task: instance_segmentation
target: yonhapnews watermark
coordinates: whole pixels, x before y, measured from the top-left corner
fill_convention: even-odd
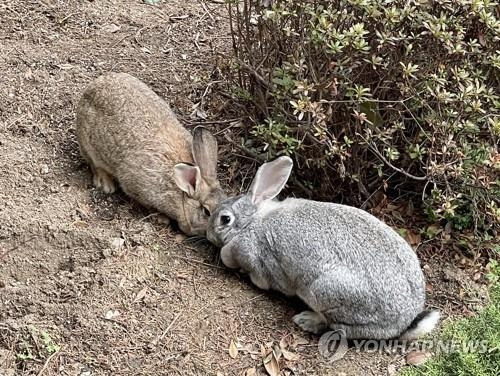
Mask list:
[[[468,353],[486,353],[494,351],[500,351],[498,348],[491,348],[488,340],[461,341],[457,340],[416,340],[412,341],[399,339],[383,340],[368,340],[354,339],[348,341],[344,330],[328,331],[322,335],[318,343],[318,347],[320,355],[332,362],[342,359],[348,351],[371,353],[391,353],[400,352],[404,353],[412,351],[420,351],[431,352],[436,354],[445,353],[463,352]]]

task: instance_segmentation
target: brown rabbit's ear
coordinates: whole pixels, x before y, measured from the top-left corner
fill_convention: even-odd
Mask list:
[[[194,195],[195,191],[199,184],[201,179],[200,170],[197,166],[193,166],[183,163],[179,163],[174,166],[174,180],[179,188],[190,196]]]
[[[202,177],[208,180],[216,180],[217,176],[216,172],[217,168],[217,159],[218,155],[217,152],[218,148],[216,139],[206,128],[199,126],[193,130],[193,144],[192,151],[194,160],[197,166],[199,167]]]

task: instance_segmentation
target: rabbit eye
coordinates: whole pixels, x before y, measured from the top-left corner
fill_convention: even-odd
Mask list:
[[[228,215],[221,215],[220,220],[220,221],[222,225],[226,225],[230,223],[231,219],[232,218]]]
[[[206,215],[208,217],[212,216],[211,215],[211,214],[210,210],[203,206],[202,208],[204,215]]]

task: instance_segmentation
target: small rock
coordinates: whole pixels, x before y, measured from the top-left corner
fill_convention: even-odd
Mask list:
[[[125,240],[121,238],[113,238],[111,243],[112,247],[116,250],[120,250],[124,245],[125,244]]]
[[[406,362],[408,365],[412,365],[417,366],[424,364],[427,360],[431,358],[432,354],[429,352],[424,351],[420,351],[414,350],[416,351],[410,351],[406,356]]]
[[[102,255],[104,258],[108,258],[112,257],[113,253],[111,249],[107,248],[106,248],[102,250]]]
[[[105,319],[110,320],[111,320],[119,316],[120,315],[119,311],[115,310],[108,310],[105,315]]]
[[[40,170],[42,174],[48,174],[49,172],[49,166],[46,164],[42,164],[41,168]]]

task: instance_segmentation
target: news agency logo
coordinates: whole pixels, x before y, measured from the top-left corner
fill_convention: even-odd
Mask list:
[[[375,353],[407,353],[412,351],[425,352],[431,352],[436,354],[460,352],[465,353],[487,353],[500,350],[498,347],[491,347],[487,340],[462,341],[454,340],[442,341],[444,340],[419,340],[415,341],[395,339],[387,340],[360,340],[353,339],[348,343],[344,329],[325,332],[320,338],[318,344],[318,348],[320,355],[331,362],[337,361],[343,358],[349,349],[354,352]]]
[[[320,355],[332,362],[342,359],[345,355],[348,350],[348,344],[345,331],[341,329],[340,330],[330,331],[323,334],[320,338],[318,345]]]

